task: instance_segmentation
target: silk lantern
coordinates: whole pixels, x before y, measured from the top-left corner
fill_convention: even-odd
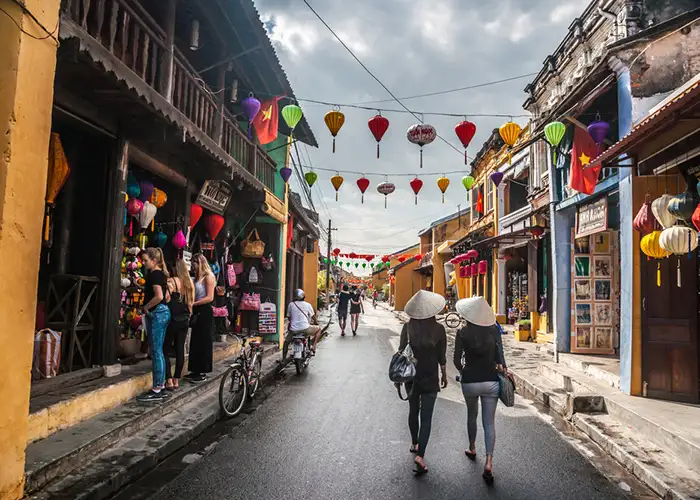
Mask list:
[[[337,110],[333,110],[326,113],[324,117],[324,121],[331,134],[333,138],[333,144],[332,149],[334,154],[336,149],[335,144],[335,139],[339,131],[342,127],[344,123],[345,119],[344,115],[341,111]]]
[[[174,248],[178,250],[178,257],[180,257],[181,251],[186,246],[187,242],[186,238],[182,230],[178,230],[173,237],[171,242]]]
[[[668,257],[669,253],[660,246],[660,241],[661,231],[653,231],[643,236],[640,242],[640,248],[645,255],[649,258],[660,259]],[[657,264],[657,287],[661,286],[661,278],[660,261]]]
[[[252,123],[260,110],[261,104],[259,100],[254,97],[251,92],[248,97],[244,98],[241,102],[241,107],[244,113],[248,119],[248,139],[251,140],[251,135]]]
[[[668,228],[672,226],[676,223],[676,219],[668,210],[669,203],[673,197],[667,193],[652,201],[652,212],[660,225],[664,228]]]
[[[148,240],[149,242],[147,235],[143,232],[137,236],[137,240],[139,247],[143,250],[145,250],[148,245]]]
[[[475,134],[476,130],[476,125],[470,121],[464,120],[455,126],[455,132],[457,136],[462,144],[464,148],[464,156],[465,166],[468,162],[467,149]]]
[[[443,176],[437,179],[436,183],[442,194],[442,203],[444,203],[444,195],[446,191],[449,186],[450,182],[448,178]]]
[[[505,143],[509,148],[509,164],[513,163],[512,162],[512,148],[517,141],[520,135],[522,130],[520,126],[513,122],[508,122],[499,128],[499,133],[501,137]]]
[[[607,122],[600,120],[600,116],[598,115],[595,121],[590,124],[587,128],[589,134],[596,144],[598,149],[599,156],[602,150],[602,146],[608,134],[611,125]]]
[[[301,119],[303,115],[303,111],[298,105],[294,104],[290,104],[283,107],[281,113],[283,118],[285,122],[292,132],[293,132],[295,128]]]
[[[143,207],[143,203],[137,198],[130,198],[127,203],[127,212],[130,218],[129,225],[130,225],[129,230],[129,236],[133,236],[133,217],[137,216],[141,211]]]
[[[416,177],[409,183],[410,185],[412,190],[413,190],[415,198],[415,203],[417,206],[417,197],[419,193],[423,186],[423,181],[422,181],[417,177]]]
[[[341,250],[338,248],[334,248],[333,250],[333,254],[336,256],[338,256],[340,254]]]
[[[647,193],[644,203],[636,215],[633,221],[633,228],[643,236],[650,233],[654,230],[655,222],[651,206],[650,197]]]
[[[700,205],[698,205],[695,210],[693,214],[691,219],[694,226],[699,230],[700,230]]]
[[[203,214],[203,207],[193,202],[190,206],[190,213],[189,228],[192,229],[198,222],[201,218]]]
[[[49,161],[48,167],[47,186],[45,201],[46,205],[44,226],[44,242],[48,243],[50,239],[51,215],[56,198],[61,190],[70,173],[70,168],[58,133],[52,133],[50,138]]]
[[[370,180],[365,177],[360,177],[356,182],[357,186],[361,193],[361,203],[364,203],[364,194],[370,184]]]
[[[698,244],[698,232],[692,228],[681,226],[674,226],[663,230],[659,239],[659,244],[662,248],[670,253],[678,255],[688,254],[688,258],[691,258],[691,252],[697,248]],[[681,276],[680,259],[678,259],[677,266],[677,286],[681,288]]]
[[[503,173],[499,171],[494,171],[489,176],[496,188],[498,188],[504,177]]]
[[[211,213],[204,216],[203,222],[207,233],[211,240],[214,241],[223,227],[225,222],[224,217],[218,214]]]
[[[563,122],[555,121],[546,125],[544,129],[546,139],[552,148],[553,158],[553,165],[556,165],[557,161],[556,153],[558,148],[566,133],[566,126]]]
[[[157,188],[154,188],[150,197],[149,201],[159,209],[165,205],[167,201],[167,194],[163,191]]]
[[[140,194],[140,186],[136,178],[130,171],[127,177],[127,183],[126,192],[129,198],[137,198]]]
[[[480,275],[484,275],[487,274],[488,268],[488,262],[485,260],[483,260],[478,263],[478,271]]]
[[[139,214],[139,221],[141,229],[143,230],[154,223],[154,219],[157,212],[157,208],[152,204],[148,201],[145,201]]]
[[[148,180],[142,180],[139,184],[140,189],[140,193],[138,197],[143,203],[149,201],[155,188],[152,182]]]
[[[354,263],[354,267],[357,268],[359,267],[359,263]]]
[[[693,188],[688,187],[686,191],[675,196],[671,199],[668,205],[668,212],[677,219],[689,223],[691,220],[693,213],[700,202],[700,198],[693,185]]]
[[[475,178],[470,175],[462,177],[462,183],[464,187],[467,191],[471,190],[475,182]]]
[[[305,173],[304,177],[306,181],[308,186],[311,188],[317,180],[318,177],[316,173],[312,171]]]
[[[383,182],[378,185],[377,190],[379,193],[384,195],[385,206],[385,210],[387,207],[387,196],[395,191],[395,186],[393,183],[387,182]]]
[[[475,249],[471,249],[465,254],[468,260],[469,259],[474,259],[478,258],[479,254],[479,252]]]
[[[402,255],[400,256],[399,256],[397,260],[401,263],[405,262],[407,258],[407,257]]]
[[[155,245],[160,248],[163,248],[167,242],[167,236],[162,230],[162,228],[159,228],[159,229],[155,234],[153,238],[154,240]]]
[[[433,142],[437,136],[436,130],[432,125],[426,124],[415,124],[408,129],[406,134],[408,141],[420,147],[420,168],[423,168],[423,147]]]
[[[470,265],[470,268],[472,277],[477,277],[479,273],[478,270],[478,266],[476,262],[475,262]]]
[[[338,201],[338,192],[343,183],[344,179],[343,177],[338,174],[334,175],[330,180],[336,192],[336,201]]]
[[[380,155],[380,146],[379,144],[388,129],[389,125],[389,120],[381,115],[380,113],[368,121],[368,126],[370,131],[374,137],[377,143],[377,159]]]
[[[285,166],[280,169],[279,173],[285,183],[287,183],[290,178],[292,174],[292,172],[291,168]]]

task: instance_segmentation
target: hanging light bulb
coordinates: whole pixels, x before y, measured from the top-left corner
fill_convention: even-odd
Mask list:
[[[239,83],[238,79],[234,79],[232,84],[231,91],[230,102],[235,104],[238,100],[238,89]]]
[[[193,19],[192,21],[190,33],[190,43],[189,45],[191,50],[195,51],[199,49],[200,27],[199,21],[197,19]]]

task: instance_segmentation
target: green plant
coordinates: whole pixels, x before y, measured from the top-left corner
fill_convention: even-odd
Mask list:
[[[531,328],[531,320],[527,319],[522,319],[524,320],[519,320],[517,324],[518,324],[520,330],[530,330]]]

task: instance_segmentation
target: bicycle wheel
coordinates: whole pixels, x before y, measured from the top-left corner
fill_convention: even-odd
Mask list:
[[[251,368],[248,381],[248,392],[247,396],[249,400],[252,400],[260,387],[262,375],[262,354],[256,353],[251,364]]]
[[[222,412],[228,417],[233,417],[240,413],[246,400],[248,389],[248,385],[247,376],[244,369],[240,364],[236,363],[230,367],[224,375],[221,382],[219,392],[219,401]]]
[[[457,313],[451,312],[445,317],[445,324],[450,328],[458,328],[461,323],[461,319],[460,317]]]

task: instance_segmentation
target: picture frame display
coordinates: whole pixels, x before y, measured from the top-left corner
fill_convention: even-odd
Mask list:
[[[587,278],[590,277],[590,256],[580,256],[576,255],[574,259],[575,278],[583,277]]]

